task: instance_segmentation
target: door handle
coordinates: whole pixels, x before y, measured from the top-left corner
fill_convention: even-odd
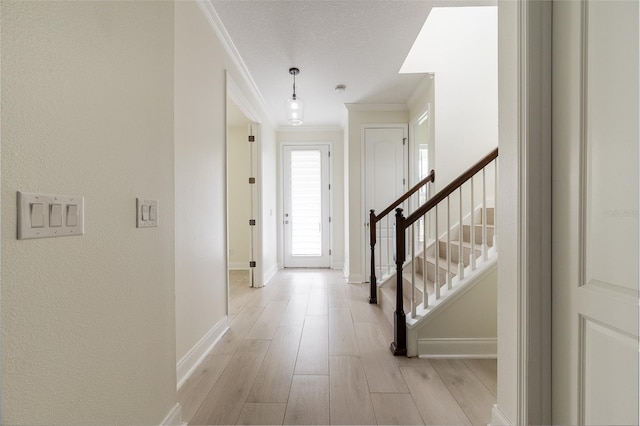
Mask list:
[[[290,222],[287,220],[283,222],[286,224],[287,224]]]

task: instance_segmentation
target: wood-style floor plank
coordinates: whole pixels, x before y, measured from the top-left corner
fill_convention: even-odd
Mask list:
[[[497,359],[470,359],[465,361],[465,363],[490,391],[495,396],[497,396]]]
[[[236,424],[241,425],[277,425],[282,424],[286,408],[286,404],[282,403],[245,403]]]
[[[436,372],[433,367],[400,367],[401,371],[413,398],[425,424],[430,425],[470,425],[469,420]]]
[[[327,315],[328,313],[327,289],[324,287],[313,287],[311,290],[306,315]]]
[[[184,383],[177,392],[178,402],[181,404],[183,420],[189,422],[196,412],[211,389],[213,383],[215,383],[225,369],[232,357],[231,355],[224,355],[208,354],[198,368]]]
[[[265,339],[269,340],[272,339],[281,320],[285,312],[288,301],[276,300],[268,302],[264,308],[260,316],[256,321],[246,338],[247,339]]]
[[[359,348],[357,342],[354,326],[350,311],[348,308],[329,308],[329,355],[360,355]]]
[[[229,323],[229,329],[216,344],[210,353],[216,354],[229,355],[235,354],[236,350],[246,337],[248,333],[260,316],[264,308],[251,306],[245,306]]]
[[[386,348],[387,343],[384,339],[378,328],[377,324],[367,323],[356,323],[355,326],[357,338],[370,392],[375,393],[409,393],[408,389],[391,351]]]
[[[371,397],[378,426],[379,425],[425,425],[412,397],[410,394],[398,394],[372,393]]]
[[[280,322],[280,326],[303,327],[309,298],[309,294],[296,294],[294,293],[289,300],[286,310]]]
[[[329,399],[329,375],[294,375],[289,398],[284,419],[284,424],[291,425],[329,424],[330,420],[329,409],[330,404]]]
[[[330,356],[330,424],[339,424],[366,425],[375,423],[375,417],[364,370],[360,357],[354,356]]]
[[[191,420],[191,424],[198,425],[229,424],[235,424],[239,416],[269,346],[270,341],[262,340],[245,340],[240,346],[202,404]]]
[[[247,402],[279,402],[286,403],[288,399],[291,382],[295,366],[302,329],[298,327],[279,327],[276,332],[256,378],[253,386],[247,398]]]
[[[300,375],[322,374],[329,375],[328,342],[328,316],[307,316],[305,320],[295,368],[295,374]]]
[[[469,419],[473,425],[488,424],[491,420],[491,412],[486,408],[496,403],[495,397],[480,380],[466,365],[463,360],[451,359],[438,359],[430,361],[438,374]]]

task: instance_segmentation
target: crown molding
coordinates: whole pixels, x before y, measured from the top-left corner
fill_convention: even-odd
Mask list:
[[[251,93],[258,103],[263,115],[270,123],[273,127],[277,127],[273,117],[268,113],[269,109],[265,100],[257,86],[246,65],[241,57],[230,36],[223,24],[212,3],[208,0],[195,0],[201,11],[209,23],[224,49],[239,72],[239,77],[249,89]]]
[[[357,103],[348,103],[344,106],[350,111],[408,111],[408,107],[407,104],[379,104]]]
[[[306,126],[280,126],[277,130],[278,132],[289,133],[306,133],[329,132],[343,132],[344,130],[342,126],[338,125],[316,126]]]

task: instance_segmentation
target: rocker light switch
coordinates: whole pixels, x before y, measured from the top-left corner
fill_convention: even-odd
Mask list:
[[[152,227],[158,227],[158,202],[155,200],[150,200],[138,198],[136,200],[137,213],[136,224],[137,228]]]
[[[54,237],[80,235],[84,235],[84,197],[18,192],[17,197],[18,223],[17,236],[19,240]]]
[[[49,214],[49,227],[62,227],[62,204],[55,203],[50,205]]]

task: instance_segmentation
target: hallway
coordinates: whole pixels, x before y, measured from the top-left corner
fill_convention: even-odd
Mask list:
[[[264,289],[250,289],[241,271],[232,271],[230,281],[230,328],[178,393],[184,420],[194,425],[210,424],[486,424],[490,422],[491,408],[496,399],[496,360],[425,360],[393,357],[387,347],[393,339],[391,326],[378,307],[367,303],[367,287],[362,284],[345,284],[340,272],[327,270],[285,270],[279,272]]]

